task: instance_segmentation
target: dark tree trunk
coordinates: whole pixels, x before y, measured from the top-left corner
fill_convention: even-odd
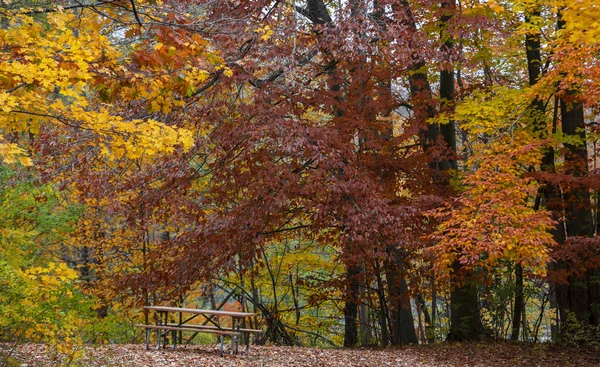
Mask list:
[[[452,36],[446,32],[445,27],[451,19],[456,6],[453,0],[441,0],[442,15],[440,20],[441,24],[441,29],[440,36],[444,43],[441,50],[444,59],[440,66],[440,90],[441,106],[442,110],[452,109],[455,97],[455,76],[452,61],[452,55],[454,51]],[[440,162],[440,169],[446,171],[450,169],[457,169],[457,162],[455,156],[457,147],[456,144],[456,125],[454,121],[450,121],[440,126],[440,132],[449,151],[452,156],[448,157]]]
[[[358,332],[357,323],[358,309],[359,287],[359,281],[358,277],[359,273],[359,268],[354,265],[349,265],[347,268],[346,284],[347,282],[344,309],[344,347],[348,347],[355,346],[358,342]]]
[[[586,146],[586,138],[583,106],[577,102],[573,92],[567,92],[565,97],[560,99],[560,110],[563,134],[567,136],[576,136],[581,140],[581,144],[565,144],[565,173],[578,177],[588,176],[588,158]],[[590,281],[590,275],[594,275],[592,270],[580,277],[570,277],[568,286],[557,286],[557,299],[561,314],[561,322],[564,324],[568,316],[566,311],[573,313],[578,321],[584,324],[592,324],[597,321],[597,311],[592,303],[592,297],[597,290],[597,285]],[[592,236],[594,232],[589,188],[580,186],[570,185],[564,190],[566,232],[568,237],[587,237]]]
[[[387,311],[388,309],[385,297],[385,291],[383,281],[382,279],[380,266],[376,262],[374,269],[376,277],[377,285],[377,290],[379,305],[379,323],[381,330],[381,345],[385,347],[390,344],[390,338],[388,329],[387,324],[388,326],[389,315]]]
[[[454,273],[464,283],[459,286],[454,286],[451,292],[450,329],[447,339],[449,341],[466,341],[479,340],[483,334],[483,327],[481,323],[480,312],[478,302],[478,289],[471,273],[466,273],[456,260],[453,265]]]
[[[369,284],[365,273],[365,268],[364,264],[361,264],[360,269],[361,276],[360,293],[359,291],[360,297],[359,315],[360,327],[360,343],[363,347],[371,344],[372,336],[371,324],[368,310],[367,299],[367,293],[366,291]]]
[[[432,277],[432,292],[431,290],[432,297],[431,320],[431,328],[430,343],[434,343],[436,340],[436,336],[437,314],[437,291],[436,286],[435,279],[436,278]]]
[[[521,265],[517,264],[515,268],[515,288],[514,307],[513,314],[511,340],[518,340],[520,332],[521,322],[522,317],[521,316],[524,311],[524,305],[523,282],[523,269]]]
[[[354,264],[346,264],[347,273],[346,276],[346,295],[344,301],[344,347],[355,346],[358,342],[358,329],[357,324],[359,297],[359,268]],[[323,25],[332,23],[332,19],[325,3],[323,0],[307,0],[305,9],[296,5],[295,10],[309,19],[314,25]],[[332,91],[340,91],[341,84],[335,84],[330,87]],[[338,116],[342,115],[342,111],[336,111]],[[335,62],[330,64],[335,68]]]
[[[561,324],[564,324],[568,317],[567,312],[573,313],[578,321],[584,325],[588,324],[597,325],[599,313],[599,301],[600,287],[595,276],[599,269],[588,269],[587,273],[580,277],[569,277],[569,285],[556,285],[556,291],[557,301],[560,312]],[[584,110],[574,90],[568,90],[561,95],[560,102],[560,111],[562,131],[565,136],[573,136],[581,140],[579,144],[564,143],[565,153],[564,159],[565,173],[577,177],[587,176],[589,172],[586,134],[585,129]],[[564,193],[564,205],[566,233],[565,239],[576,236],[585,237],[591,237],[594,233],[594,229],[589,188],[570,184],[565,186]],[[558,17],[557,28],[564,28],[565,24],[559,12]],[[558,264],[563,267],[566,264]]]
[[[453,265],[455,275],[461,275],[465,278],[454,278],[460,281],[451,283],[451,319],[449,340],[477,340],[481,337],[482,331],[478,301],[478,291],[471,278],[473,274],[463,272],[460,264],[457,260]],[[452,109],[455,97],[455,78],[453,66],[451,59],[454,51],[453,36],[447,32],[447,27],[456,9],[455,0],[441,0],[441,6],[442,14],[440,20],[441,26],[440,37],[444,41],[441,52],[446,57],[440,66],[440,93],[442,110]],[[451,155],[456,155],[456,129],[454,121],[448,123],[441,126],[440,131]],[[457,163],[454,156],[450,156],[440,162],[440,170],[445,171],[452,169],[457,169]]]
[[[394,247],[391,247],[387,249],[391,260],[386,267],[386,275],[388,282],[388,290],[390,302],[391,344],[395,345],[418,344],[418,339],[414,327],[414,321],[411,308],[410,299],[408,295],[408,288],[404,273],[402,262],[402,257],[398,249]]]
[[[556,184],[546,182],[543,186],[535,205],[536,210],[540,207],[542,198],[544,199],[546,208],[552,212],[557,224],[552,233],[554,240],[559,244],[563,244],[565,240],[564,224],[562,220],[562,207],[560,191]],[[533,85],[537,83],[542,74],[541,45],[540,36],[539,32],[535,33],[527,33],[525,40],[529,84]],[[533,128],[541,140],[548,138],[548,126],[544,116],[545,112],[544,101],[537,98],[532,102],[531,123]],[[541,171],[555,173],[555,153],[553,147],[547,147],[542,158]],[[555,291],[551,297],[551,303],[559,310],[558,304],[565,303],[559,299],[566,299],[568,292],[568,286],[560,284],[552,284]],[[559,99],[555,97],[552,125],[552,134],[556,133],[558,114]],[[531,14],[526,14],[526,22],[541,16],[540,8],[535,8]],[[552,332],[554,338],[556,338],[560,329],[560,320],[557,316],[557,323]],[[549,271],[553,271],[558,267],[565,267],[564,263],[548,264]]]

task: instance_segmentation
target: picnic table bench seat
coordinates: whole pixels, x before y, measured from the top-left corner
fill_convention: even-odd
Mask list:
[[[178,327],[182,326],[185,328],[189,328],[197,330],[213,330],[218,331],[219,329],[218,327],[210,325],[205,325],[189,324],[181,325],[177,323],[168,323],[165,325],[169,326],[173,326]],[[235,330],[241,332],[254,333],[263,333],[264,331],[259,329],[238,328]]]
[[[159,330],[181,331],[198,332],[203,332],[215,334],[219,335],[238,336],[242,334],[240,332],[224,331],[220,330],[215,327],[197,327],[188,325],[184,325],[180,326],[178,324],[164,325],[152,325],[140,324],[136,324],[133,326],[141,328]]]

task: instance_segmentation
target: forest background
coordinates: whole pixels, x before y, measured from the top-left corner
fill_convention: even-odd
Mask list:
[[[488,339],[596,345],[600,342],[599,181],[597,166],[600,28],[600,6],[593,0],[378,0],[18,1],[0,1],[0,187],[0,339],[16,344],[28,341],[46,342],[60,352],[75,355],[82,344],[139,342],[142,334],[132,326],[143,319],[141,306],[165,304],[246,310],[260,314],[252,323],[266,331],[257,343],[315,346],[393,345]]]

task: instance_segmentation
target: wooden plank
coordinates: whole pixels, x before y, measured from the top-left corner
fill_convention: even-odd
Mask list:
[[[144,306],[144,309],[162,312],[179,312],[197,314],[202,314],[220,316],[227,316],[239,318],[242,318],[256,316],[258,315],[255,313],[238,312],[217,310],[208,310],[188,308],[184,308],[161,306]]]
[[[200,330],[197,328],[192,328],[175,326],[155,325],[136,324],[133,326],[146,329],[169,330],[177,330],[195,332],[202,332],[215,334],[222,335],[238,336],[241,334],[238,332],[226,331],[214,330],[210,329]]]
[[[221,328],[220,329],[215,326],[208,325],[186,324],[181,325],[176,323],[168,323],[165,325],[172,326],[180,326],[188,328],[192,328],[202,330],[202,329],[215,330],[227,330],[226,326]],[[258,329],[236,328],[236,331],[254,333],[262,333],[265,331]]]

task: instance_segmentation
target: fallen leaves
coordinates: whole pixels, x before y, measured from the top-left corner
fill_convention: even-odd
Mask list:
[[[600,355],[594,350],[556,347],[551,345],[538,344],[488,343],[471,343],[469,344],[439,344],[431,346],[413,346],[397,348],[379,349],[324,349],[268,346],[260,347],[252,347],[248,354],[219,356],[218,348],[213,345],[180,346],[175,350],[168,349],[146,351],[144,345],[115,345],[88,347],[85,355],[78,365],[93,367],[109,367],[126,366],[130,367],[231,366],[265,367],[274,366],[383,366],[410,367],[491,366],[600,366]],[[38,367],[55,365],[56,357],[49,354],[43,344],[26,344],[18,347],[14,355],[19,361],[21,367]]]

